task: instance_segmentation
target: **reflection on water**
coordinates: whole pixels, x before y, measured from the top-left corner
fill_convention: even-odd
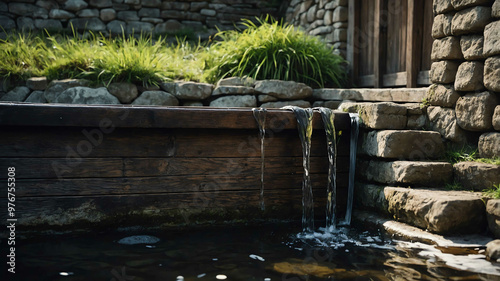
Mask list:
[[[443,253],[433,246],[392,240],[382,234],[357,231],[341,228],[332,233],[322,231],[297,235],[301,226],[280,223],[267,225],[236,227],[231,226],[175,229],[160,231],[132,231],[82,236],[46,236],[38,239],[20,240],[16,252],[17,261],[15,278],[1,280],[197,280],[223,280],[222,275],[228,280],[429,280],[500,280],[500,267],[485,260],[483,255],[465,253],[461,255]],[[126,244],[117,242],[121,240],[135,242]],[[135,235],[149,235],[123,239]]]

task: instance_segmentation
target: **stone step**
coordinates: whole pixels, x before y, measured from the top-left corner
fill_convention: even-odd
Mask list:
[[[441,157],[444,152],[444,147],[441,136],[438,132],[428,131],[406,130],[383,130],[379,131],[372,131],[363,133],[359,152],[362,155],[372,156],[384,158],[401,159],[416,161],[417,160],[436,159]]]
[[[391,89],[387,88],[379,89],[370,88],[350,89],[338,89],[325,88],[321,89],[315,89],[312,95],[315,100],[345,100],[360,101],[383,102],[415,102],[420,103],[425,96],[428,88],[397,88]]]
[[[464,188],[471,189],[477,191],[481,191],[488,188],[491,188],[495,185],[500,184],[500,166],[498,165],[475,162],[460,162],[453,165],[454,181],[459,184]]]
[[[481,233],[486,229],[486,216],[485,205],[481,194],[463,191],[458,191],[436,190],[425,188],[420,188],[416,189],[374,185],[358,183],[355,190],[356,197],[355,201],[358,208],[368,208],[377,210],[379,212],[389,214],[397,220],[401,221],[434,233],[443,234],[459,234]]]
[[[365,161],[361,160],[358,164],[359,169],[364,172],[359,174],[363,180],[372,181],[384,184],[392,184],[411,186],[442,186],[451,181],[453,174],[453,168],[451,164],[447,162],[433,162],[427,161],[423,162],[417,161],[390,161],[388,162],[376,160]]]

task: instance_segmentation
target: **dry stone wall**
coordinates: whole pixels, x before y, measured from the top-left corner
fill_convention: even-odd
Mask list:
[[[0,2],[0,25],[4,30],[17,29],[60,31],[67,30],[72,25],[79,31],[89,30],[95,32],[122,34],[122,30],[128,34],[135,32],[152,32],[157,35],[176,34],[190,29],[196,32],[200,37],[205,38],[216,32],[216,27],[222,30],[233,29],[235,24],[246,18],[252,19],[267,14],[277,16],[282,1],[247,0],[249,1],[235,0],[188,1],[182,0],[167,1],[163,0],[14,0]]]

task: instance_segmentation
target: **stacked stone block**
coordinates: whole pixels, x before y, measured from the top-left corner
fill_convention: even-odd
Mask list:
[[[428,110],[431,127],[442,134],[449,141],[462,144],[473,141],[475,145],[482,145],[473,136],[479,132],[484,134],[500,143],[500,134],[494,124],[498,118],[495,113],[500,103],[500,1],[482,0],[434,0],[434,12],[435,16],[432,31],[434,39],[431,58],[433,62],[431,67],[430,78],[434,84],[429,88],[426,98],[427,103],[431,105]],[[490,151],[486,148],[479,147],[482,156],[499,157],[500,153]]]
[[[271,4],[267,1],[260,0],[238,1],[215,0],[209,1],[159,0],[23,0],[0,1],[0,26],[5,30],[17,29],[34,30],[47,30],[57,32],[69,29],[71,25],[79,31],[89,31],[122,35],[122,30],[127,34],[145,32],[159,35],[170,34],[175,34],[180,31],[190,29],[197,31],[202,38],[207,38],[218,28],[222,30],[234,29],[234,24],[244,19],[254,19],[266,14],[277,16],[281,2]]]
[[[321,37],[326,42],[334,48],[334,52],[345,57],[347,42],[348,0],[335,0],[331,1],[321,0],[292,0],[286,12],[286,21],[301,28],[309,34]]]

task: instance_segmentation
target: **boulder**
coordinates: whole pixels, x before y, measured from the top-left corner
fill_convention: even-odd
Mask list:
[[[22,102],[27,98],[30,93],[31,92],[29,88],[24,86],[18,86],[8,92],[0,98],[0,101],[5,101]]]
[[[437,39],[452,35],[451,30],[451,26],[454,13],[450,13],[446,14],[440,14],[435,17],[433,22],[432,29],[432,37],[436,39]]]
[[[437,83],[446,84],[452,83],[455,81],[455,77],[460,63],[455,61],[444,60],[444,61],[433,62],[431,65],[430,74],[429,72],[430,79],[433,83]]]
[[[212,96],[227,95],[243,95],[254,94],[255,92],[254,88],[250,87],[242,86],[217,86],[212,93]]]
[[[45,99],[44,92],[42,91],[33,91],[28,97],[25,101],[25,102],[36,103],[47,103],[47,100]]]
[[[484,89],[483,81],[483,77],[484,63],[477,61],[468,61],[462,63],[458,68],[454,85],[456,91],[478,91]]]
[[[359,151],[360,154],[364,155],[387,158],[414,160],[420,160],[432,158],[438,158],[444,153],[444,148],[441,136],[438,132],[409,130],[382,130],[380,131],[372,131],[362,134],[362,139]]]
[[[500,238],[500,199],[491,199],[487,201],[486,208],[488,225],[489,229],[494,236],[496,238]],[[500,258],[499,256],[497,259]]]
[[[478,191],[493,187],[493,185],[500,184],[500,166],[498,165],[475,162],[460,162],[453,165],[454,181],[460,184],[462,187]]]
[[[477,33],[481,33],[486,25],[490,22],[491,16],[491,8],[483,6],[477,6],[469,8],[460,11],[455,14],[452,21],[452,35],[459,35]]]
[[[255,96],[253,95],[241,95],[237,96],[223,96],[212,101],[209,106],[212,107],[256,107],[257,105],[257,101]]]
[[[451,180],[453,176],[453,168],[451,164],[447,162],[411,161],[389,161],[389,162],[374,160],[368,161],[360,161],[359,168],[364,173],[360,173],[360,177],[368,181],[372,181],[384,184],[391,184],[413,186],[443,186]]]
[[[434,106],[439,106],[451,108],[455,106],[456,102],[460,96],[454,89],[452,85],[432,84],[428,89],[425,98],[428,103]]]
[[[132,102],[138,95],[138,90],[136,85],[131,83],[123,82],[114,82],[116,83],[111,83],[108,87],[108,89],[109,93],[118,98],[119,101],[124,104],[128,104]]]
[[[433,2],[433,6],[434,14],[441,14],[446,12],[453,11],[454,8],[453,7],[450,0],[434,0]]]
[[[213,86],[212,84],[203,83],[189,82],[181,82],[176,84],[174,96],[181,100],[203,100],[211,96],[212,92]]]
[[[132,102],[132,105],[143,105],[166,106],[178,106],[179,102],[176,97],[175,98],[172,94],[162,91],[145,91],[137,98]]]
[[[358,103],[358,112],[362,121],[364,126],[373,129],[405,129],[407,122],[407,108],[403,106],[390,102],[383,102],[381,103]]]
[[[32,78],[28,78],[26,82],[26,86],[32,90],[37,91],[42,91],[46,90],[47,86],[48,86],[48,82],[46,77],[30,77]]]
[[[494,240],[486,244],[486,250],[485,254],[488,260],[490,260],[498,262],[500,258],[500,240],[498,239],[496,240]],[[495,237],[498,238],[498,237],[495,232]]]
[[[469,93],[459,98],[455,108],[457,120],[457,124],[463,129],[471,131],[484,131],[489,130],[492,126],[492,119],[495,107],[498,105],[498,100],[495,94],[486,91],[479,93]]]
[[[484,84],[487,89],[492,91],[499,92],[500,92],[500,56],[495,56],[487,59],[486,59],[484,67]]]
[[[495,0],[495,1],[492,6],[492,17],[496,18],[500,18],[500,0]]]
[[[261,106],[261,107],[266,108],[281,108],[285,106],[296,106],[304,108],[310,108],[311,106],[310,102],[302,100],[295,100],[291,101],[280,101],[263,103]]]
[[[492,121],[493,128],[498,131],[500,131],[500,105],[497,105],[495,108]]]
[[[485,55],[488,56],[496,55],[500,54],[500,20],[491,23],[486,26],[484,30],[484,43],[483,50]]]
[[[440,60],[457,60],[464,59],[460,47],[460,38],[453,36],[449,36],[439,39],[434,39],[432,47],[431,58],[433,61]]]
[[[386,187],[384,190],[385,197],[388,202],[388,211],[398,220],[416,226],[434,233],[445,234],[458,234],[479,233],[483,232],[486,225],[485,214],[485,207],[480,194],[476,194],[464,191],[435,191],[427,189],[415,189],[392,187]]]
[[[255,83],[255,90],[262,94],[267,94],[278,98],[279,99],[294,100],[303,99],[307,98],[311,96],[313,91],[311,87],[308,86],[303,83],[299,83],[292,81],[270,80],[262,80]]]
[[[47,101],[47,102],[51,103],[55,102],[56,97],[63,91],[72,87],[86,87],[90,85],[90,81],[81,79],[66,79],[62,80],[55,80],[51,81],[47,87],[47,88],[44,93],[44,96]]]
[[[484,40],[484,36],[480,35],[465,35],[461,37],[460,42],[461,50],[463,55],[466,60],[474,60],[482,59],[486,58],[483,52]]]
[[[488,133],[485,133],[480,136],[478,146],[479,153],[481,157],[488,158],[500,157],[500,133],[498,132],[492,132]]]
[[[84,87],[76,87],[65,90],[55,97],[54,103],[80,104],[120,104],[119,100],[114,96],[109,93],[106,88],[102,87],[96,89]]]
[[[436,106],[430,106],[427,110],[427,114],[430,122],[431,128],[435,131],[439,132],[444,138],[456,143],[465,143],[467,139],[466,138],[466,134],[464,130],[458,126],[456,117],[455,110],[451,108],[444,108]]]

